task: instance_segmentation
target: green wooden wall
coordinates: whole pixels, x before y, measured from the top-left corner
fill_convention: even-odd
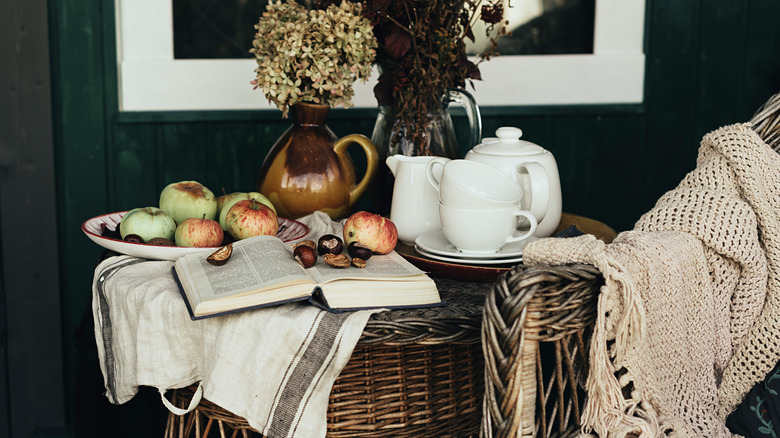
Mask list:
[[[705,133],[723,125],[747,120],[770,95],[780,90],[780,31],[775,19],[780,15],[780,2],[772,0],[647,0],[645,102],[638,106],[483,108],[484,135],[489,136],[498,126],[518,126],[524,130],[524,137],[552,150],[558,161],[562,182],[565,211],[599,219],[620,231],[632,228],[634,222],[694,167],[699,140]],[[97,214],[156,204],[158,193],[166,183],[186,179],[197,179],[216,191],[252,190],[261,160],[273,142],[290,124],[274,111],[243,111],[123,114],[117,113],[115,45],[113,0],[50,0],[50,14],[59,233],[66,370],[66,387],[71,401],[77,392],[77,375],[87,362],[96,360],[89,351],[76,348],[77,327],[89,310],[92,273],[101,250],[78,230],[82,221]],[[371,134],[376,110],[333,110],[329,124],[338,136],[353,133]],[[71,402],[68,415],[74,420],[76,407]]]

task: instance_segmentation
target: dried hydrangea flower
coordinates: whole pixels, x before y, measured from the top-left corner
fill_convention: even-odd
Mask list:
[[[353,83],[359,79],[364,82],[370,76],[376,53],[377,44],[370,21],[361,15],[362,4],[344,1],[339,5],[332,4],[325,10],[309,10],[292,0],[271,2],[255,27],[257,31],[250,52],[254,54],[257,66],[252,84],[263,91],[267,99],[281,110],[285,118],[291,106],[299,102],[322,103],[332,107],[340,105],[350,107],[354,96]]]

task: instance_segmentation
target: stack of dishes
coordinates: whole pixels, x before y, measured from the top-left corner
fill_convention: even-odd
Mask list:
[[[530,242],[538,239],[537,237],[530,237],[521,241],[508,243],[495,253],[465,253],[460,251],[451,243],[450,243],[441,230],[424,233],[416,238],[414,247],[416,252],[426,258],[447,262],[471,265],[501,265],[518,263],[522,261],[522,252],[524,247]]]

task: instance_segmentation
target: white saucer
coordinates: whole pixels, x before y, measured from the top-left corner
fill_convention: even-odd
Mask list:
[[[533,236],[518,242],[508,243],[497,252],[488,254],[474,254],[461,252],[452,244],[447,239],[441,230],[437,230],[431,232],[425,233],[417,237],[415,241],[415,246],[430,254],[434,254],[442,256],[453,257],[462,259],[466,258],[470,260],[478,259],[482,260],[493,259],[503,259],[521,256],[523,248],[530,242],[539,239]]]
[[[448,257],[428,252],[415,245],[415,251],[427,258],[435,260],[455,263],[477,265],[493,265],[514,264],[522,261],[522,256],[492,259],[477,259],[465,257]]]

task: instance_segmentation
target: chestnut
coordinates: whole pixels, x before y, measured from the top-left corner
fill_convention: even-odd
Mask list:
[[[118,240],[123,240],[119,231],[119,224],[113,230],[108,228],[108,227],[105,223],[101,223],[101,236]]]
[[[352,241],[348,246],[347,250],[350,257],[354,258],[358,258],[363,260],[367,260],[371,257],[373,253],[371,249],[367,246],[357,241]]]
[[[308,268],[312,267],[316,263],[317,257],[315,250],[311,247],[307,245],[303,244],[304,245],[297,245],[294,249],[293,253],[295,258],[304,268]]]
[[[176,246],[175,242],[169,239],[161,237],[156,237],[151,239],[147,242],[146,243],[150,245],[161,246]]]
[[[342,253],[344,248],[343,240],[339,237],[335,235],[331,234],[325,234],[319,238],[317,245],[317,253],[320,255],[331,254],[335,254],[337,255]]]
[[[334,254],[330,253],[323,256],[323,259],[328,265],[336,267],[343,268],[350,266],[351,262],[349,258],[343,254]]]
[[[317,244],[312,240],[303,240],[296,243],[295,242],[294,248],[295,248],[301,245],[309,246],[310,248],[315,249],[317,248]]]
[[[230,258],[232,254],[232,244],[227,244],[216,251],[207,257],[207,262],[213,265],[217,266],[221,266],[225,264]]]
[[[138,243],[142,244],[146,242],[144,240],[140,235],[134,234],[127,234],[123,240],[130,243]]]
[[[233,243],[237,240],[230,234],[231,233],[225,232],[223,234],[223,240],[222,245],[225,246],[229,244]]]

